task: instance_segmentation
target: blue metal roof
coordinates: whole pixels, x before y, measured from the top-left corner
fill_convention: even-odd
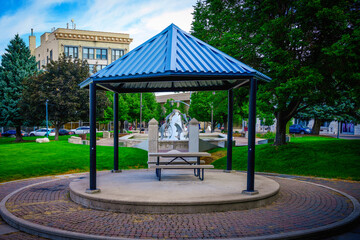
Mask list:
[[[196,88],[206,87],[210,89],[228,89],[239,85],[252,77],[269,82],[272,79],[200,40],[185,32],[173,24],[172,24],[155,36],[98,72],[80,84],[82,88],[92,82],[96,82],[106,89],[120,92],[128,90],[137,91],[157,91],[162,90],[166,91],[189,90]]]

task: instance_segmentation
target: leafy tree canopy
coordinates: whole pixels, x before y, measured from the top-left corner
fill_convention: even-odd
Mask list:
[[[26,110],[25,112],[28,119],[33,125],[39,125],[43,123],[46,115],[45,101],[48,101],[48,109],[49,119],[56,130],[55,140],[58,140],[58,131],[64,124],[71,121],[84,120],[89,119],[89,93],[87,89],[80,89],[78,85],[89,76],[89,68],[87,63],[78,59],[71,59],[62,55],[58,61],[52,61],[45,66],[45,71],[30,78],[24,80],[24,84],[25,88],[23,96],[23,104]],[[107,106],[108,102],[104,92],[97,91],[97,114],[99,118],[103,114],[103,109]]]
[[[123,93],[119,95],[119,110],[118,117],[121,122],[126,120],[130,122],[139,121],[140,119],[140,93]],[[142,93],[142,121],[149,122],[153,118],[160,119],[161,114],[161,106],[156,102],[155,93]],[[105,120],[109,121],[113,121],[113,92],[107,92],[107,96],[110,102],[111,102],[111,106],[107,107],[105,114]]]
[[[205,0],[197,2],[194,12],[193,35],[199,38],[268,75],[274,79],[270,82],[259,86],[258,95],[258,108],[262,113],[273,113],[277,120],[277,131],[275,145],[285,144],[286,123],[299,111],[317,103],[325,96],[333,96],[339,88],[347,89],[343,86],[354,86],[359,73],[358,48],[354,47],[359,43],[359,1],[355,0],[351,1],[329,1],[305,0],[293,1],[289,0],[280,2],[275,0],[263,1],[239,0]],[[349,63],[352,69],[345,81],[344,73]],[[334,56],[341,56],[342,64],[338,65],[338,60],[334,60]]]

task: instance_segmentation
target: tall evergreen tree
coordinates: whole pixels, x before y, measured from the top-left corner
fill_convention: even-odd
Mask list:
[[[23,81],[32,75],[37,71],[35,57],[31,55],[30,51],[23,40],[22,40],[17,33],[11,41],[2,57],[0,69],[0,126],[16,127],[16,141],[18,142],[22,141],[21,128],[25,120],[24,115],[24,111],[21,106],[21,101],[23,89]]]

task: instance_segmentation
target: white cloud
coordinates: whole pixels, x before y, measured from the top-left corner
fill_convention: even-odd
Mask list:
[[[121,1],[105,0],[97,0],[89,6],[89,9],[83,14],[81,18],[76,20],[78,24],[78,28],[82,28],[92,30],[96,30],[116,32],[122,32],[129,33],[134,40],[130,47],[133,49],[151,37],[158,33],[172,23],[176,24],[185,31],[190,31],[192,19],[193,6],[197,0],[176,1],[170,0],[153,0],[143,1],[147,3],[140,3],[137,1],[125,0]]]
[[[72,17],[75,21],[77,29],[129,33],[134,40],[130,47],[133,49],[172,23],[186,31],[190,31],[193,7],[197,0],[183,0],[181,1],[167,0],[94,0],[84,2],[83,6],[75,10]],[[3,32],[0,36],[0,54],[3,54],[7,45],[17,32],[21,35],[30,34],[30,29],[34,28],[35,32],[44,32],[49,31],[53,27],[65,27],[66,22],[71,22],[66,13],[63,18],[54,16],[52,8],[58,4],[75,0],[37,0],[29,2],[27,6],[15,12],[11,15],[5,15],[0,18],[0,28]],[[24,39],[27,44],[29,39]]]
[[[32,28],[36,28],[36,30],[41,32],[49,31],[51,27],[58,22],[54,22],[48,10],[50,7],[63,2],[68,2],[63,0],[36,0],[26,5],[22,8],[10,15],[3,15],[0,19],[0,29],[2,30],[2,34],[0,36],[0,55],[4,53],[9,41],[13,38],[15,34],[23,35],[29,33]],[[28,39],[24,39],[26,43],[28,43]]]

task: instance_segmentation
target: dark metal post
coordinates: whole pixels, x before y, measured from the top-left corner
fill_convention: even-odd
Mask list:
[[[227,137],[228,135],[227,144],[227,167],[226,172],[230,172],[232,169],[232,151],[233,133],[233,90],[231,89],[229,90],[228,91],[228,132]]]
[[[141,135],[142,121],[142,93],[140,93],[140,124],[139,122],[140,129],[140,133]]]
[[[48,101],[49,101],[47,98],[46,103],[46,135],[47,139],[49,135],[48,124]]]
[[[340,120],[338,120],[338,124],[337,135],[338,140],[339,138],[340,131],[340,127],[341,123]]]
[[[96,188],[96,83],[92,83],[91,82],[89,92],[90,90],[90,144],[90,188],[85,192],[92,193],[100,191]]]
[[[254,194],[258,193],[254,188],[254,178],[255,172],[254,174],[255,162],[255,135],[256,113],[256,100],[257,84],[257,80],[255,79],[251,79],[250,86],[249,112],[248,134],[248,159],[247,180],[247,190],[242,193],[249,194]]]
[[[118,97],[118,93],[114,93],[113,111],[114,117],[114,168],[112,172],[119,172],[118,166],[119,164],[119,157],[118,153],[119,147],[118,143],[119,141],[118,133],[119,133],[118,114],[118,103],[119,105]]]

